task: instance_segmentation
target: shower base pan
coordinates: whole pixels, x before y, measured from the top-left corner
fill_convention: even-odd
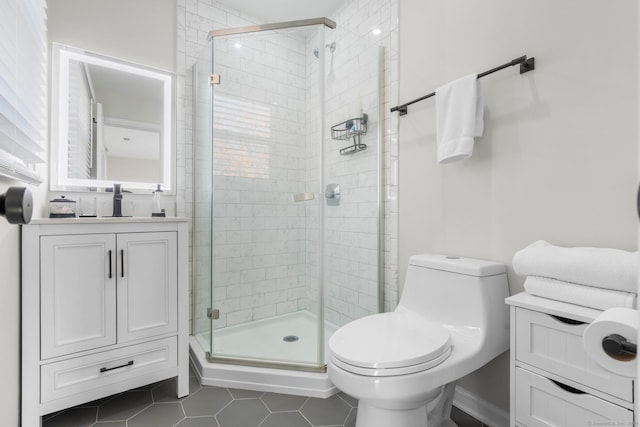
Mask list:
[[[214,346],[218,353],[237,359],[237,363],[228,363],[208,362],[202,343],[202,337],[190,336],[190,356],[196,374],[203,385],[225,387],[288,394],[325,398],[339,392],[330,381],[326,372],[311,372],[307,370],[310,361],[317,359],[317,331],[317,321],[315,316],[308,312],[302,311],[214,331]],[[280,363],[299,365],[290,369],[249,366],[253,357],[263,360],[276,360]],[[325,342],[336,328],[332,326],[327,326]]]

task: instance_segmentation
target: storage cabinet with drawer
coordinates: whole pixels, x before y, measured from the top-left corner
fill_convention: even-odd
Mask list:
[[[186,222],[174,219],[97,219],[37,220],[22,228],[23,299],[22,358],[22,426],[40,426],[40,416],[62,409],[171,377],[178,377],[176,394],[181,397],[188,393],[188,329]]]
[[[578,427],[602,425],[634,426],[634,380],[617,375],[604,369],[590,359],[583,348],[582,337],[585,329],[602,311],[520,293],[505,300],[511,307],[511,427]]]

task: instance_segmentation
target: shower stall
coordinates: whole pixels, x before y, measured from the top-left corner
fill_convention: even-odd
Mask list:
[[[347,322],[382,310],[383,256],[383,232],[382,61],[382,47],[339,28],[327,17],[293,22],[211,31],[208,48],[204,49],[192,69],[193,169],[193,282],[191,355],[204,384],[327,397],[333,391],[325,373],[326,343],[332,333]]]

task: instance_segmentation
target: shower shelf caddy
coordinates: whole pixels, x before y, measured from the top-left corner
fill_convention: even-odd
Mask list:
[[[347,155],[362,151],[367,149],[367,145],[361,142],[361,135],[365,135],[367,131],[368,115],[364,112],[361,117],[352,118],[337,124],[331,127],[331,138],[334,140],[349,140],[353,138],[353,145],[344,148],[340,150],[340,155]]]

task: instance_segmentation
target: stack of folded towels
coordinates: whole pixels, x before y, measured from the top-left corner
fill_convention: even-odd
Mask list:
[[[638,265],[638,253],[606,248],[575,247],[567,248],[552,245],[545,241],[538,241],[516,253],[513,260],[513,268],[518,275],[527,276],[524,285],[527,293],[546,298],[603,310],[615,307],[623,307],[636,308]]]

